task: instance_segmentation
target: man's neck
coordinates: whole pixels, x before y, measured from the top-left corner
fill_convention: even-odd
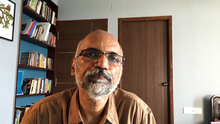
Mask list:
[[[108,96],[105,96],[99,99],[95,100],[89,97],[85,92],[80,89],[79,92],[79,106],[81,115],[85,124],[94,124],[92,123],[96,124],[100,122],[104,114],[104,112],[105,106],[108,100]]]

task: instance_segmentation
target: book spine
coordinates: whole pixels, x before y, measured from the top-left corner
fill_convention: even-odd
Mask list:
[[[35,22],[35,20],[33,20],[30,28],[28,31],[27,35],[29,35],[32,29]]]

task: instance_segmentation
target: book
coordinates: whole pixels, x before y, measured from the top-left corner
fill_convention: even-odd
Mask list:
[[[39,0],[37,4],[36,10],[37,14],[40,14],[40,11],[42,6],[42,2],[43,1]]]
[[[29,34],[28,34],[31,38],[33,34],[36,26],[37,25],[37,21],[34,21],[34,23],[32,27],[31,26],[31,30]]]
[[[29,62],[30,60],[29,66],[33,66],[37,67],[37,66],[38,52],[36,51],[28,51],[28,52],[30,55]]]
[[[32,0],[25,0],[24,4],[25,6],[29,6],[30,7]]]
[[[35,22],[35,20],[33,20],[31,24],[31,26],[28,31],[27,34],[28,35],[29,35],[32,29]]]
[[[36,90],[37,92],[38,80],[40,79],[37,78],[33,80],[36,82],[34,82],[32,94],[36,94],[37,93]]]
[[[21,33],[23,34],[27,34],[31,26],[33,20],[22,20],[22,27],[21,31],[22,29]]]
[[[44,90],[43,88],[45,94],[46,92],[47,94],[47,90],[48,80],[46,77],[45,79]]]
[[[51,25],[49,22],[38,22],[37,27],[39,25],[43,26],[43,30],[42,28],[43,31],[39,39],[41,41],[42,41],[46,42],[48,38],[49,32]]]
[[[37,31],[38,33],[39,27],[38,29],[35,25],[35,28],[32,34],[31,38],[35,38],[36,40]]]
[[[51,24],[52,14],[52,10],[49,6],[49,9],[48,20]]]
[[[53,47],[56,47],[56,38],[55,34],[53,38],[52,38],[54,42],[53,43]]]
[[[51,69],[53,68],[53,60],[51,58],[47,58],[47,64],[46,68]]]
[[[18,124],[20,124],[25,112],[25,109],[20,109],[19,112]]]
[[[20,111],[19,110],[15,110],[15,117],[14,124],[18,124],[19,113]]]
[[[17,85],[17,95],[23,95],[22,88],[23,78],[24,72],[22,71],[18,71]]]
[[[55,13],[56,12],[52,11],[51,24],[53,24],[54,25]]]
[[[47,17],[45,17],[48,22],[49,16],[49,9],[50,9],[48,5],[46,5],[46,11],[45,9],[46,16]]]
[[[20,65],[21,64],[27,65],[29,60],[29,52],[23,52],[21,55]]]
[[[50,83],[48,83],[49,87],[48,85],[48,91],[46,92],[51,93],[52,91],[52,87],[53,83],[52,85],[53,81],[51,80],[47,81]]]
[[[20,124],[25,113],[30,107],[23,106],[19,107],[17,106],[15,109],[15,123],[13,124]]]
[[[48,39],[47,40],[47,44],[51,45],[52,32],[49,32]]]
[[[36,94],[39,94],[40,93],[41,83],[42,78],[38,78],[37,83]]]
[[[36,33],[34,37],[32,37],[38,40],[39,40],[42,33],[43,33],[43,28],[45,28],[41,25],[36,25]]]
[[[44,93],[45,80],[45,78],[42,78],[41,83],[40,93]]]
[[[37,6],[38,0],[32,0],[30,7],[35,11]]]
[[[28,94],[35,94],[36,90],[37,83],[37,79],[33,79],[31,84],[30,93]]]
[[[45,18],[46,14],[45,15],[46,3],[45,1],[42,1],[41,14],[41,16]]]

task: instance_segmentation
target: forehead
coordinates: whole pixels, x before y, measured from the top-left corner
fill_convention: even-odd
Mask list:
[[[118,42],[114,36],[109,33],[105,32],[96,32],[92,33],[83,39],[83,40],[79,48],[79,50],[90,48],[94,48],[98,49],[103,52],[114,52],[120,54],[118,55],[122,55],[122,51],[120,46]]]

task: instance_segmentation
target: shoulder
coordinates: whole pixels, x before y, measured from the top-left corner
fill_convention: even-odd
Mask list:
[[[77,88],[70,88],[72,89],[68,89],[58,93],[56,93],[50,96],[48,96],[37,102],[33,105],[31,106],[30,111],[34,111],[36,109],[47,107],[48,107],[49,104],[52,108],[52,106],[60,107],[58,106],[62,103],[66,103],[67,105],[68,101],[69,103],[73,94]]]
[[[112,95],[114,96],[116,106],[120,123],[146,123],[156,124],[156,122],[154,118],[154,116],[150,108],[143,100],[133,93],[123,90],[119,88],[117,88],[113,93]],[[135,119],[135,122],[134,121]]]
[[[65,118],[61,118],[67,116],[69,105],[72,97],[77,88],[71,88],[73,89],[68,89],[64,91],[48,96],[37,102],[29,108],[27,112],[25,112],[25,114],[22,119],[22,124],[31,124],[35,123],[46,124],[50,122],[53,123],[53,122],[62,123],[63,120],[65,120]],[[51,121],[50,118],[53,118]]]
[[[124,104],[128,104],[126,105],[130,107],[133,106],[137,106],[138,108],[144,110],[142,111],[146,111],[150,112],[151,110],[147,104],[139,97],[135,94],[131,92],[129,92],[119,88],[117,88],[113,93],[115,97],[116,103],[119,104],[123,103]]]
[[[144,101],[135,94],[131,92],[124,90],[120,88],[117,88],[113,93],[116,99],[120,99],[131,100],[143,102]]]

